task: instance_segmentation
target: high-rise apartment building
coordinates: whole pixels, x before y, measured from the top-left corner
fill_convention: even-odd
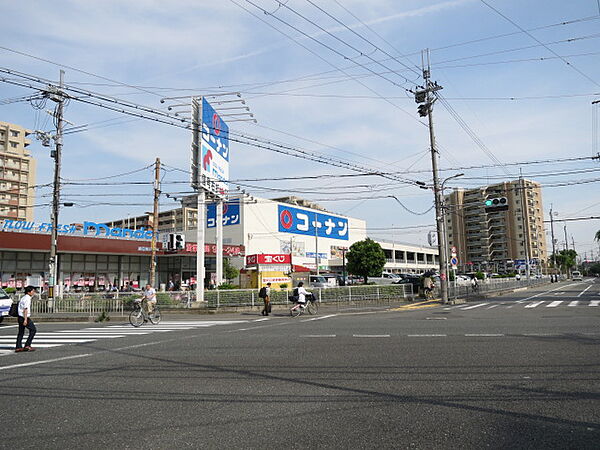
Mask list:
[[[543,221],[543,210],[540,184],[530,180],[520,179],[468,190],[458,189],[444,197],[446,212],[446,229],[449,247],[455,247],[460,267],[466,269],[472,268],[499,271],[523,268],[528,254],[534,268],[545,266],[547,261],[546,239]]]
[[[11,219],[32,221],[34,216],[34,192],[36,163],[27,148],[32,142],[26,137],[33,132],[17,125],[4,122],[0,122],[0,219]]]

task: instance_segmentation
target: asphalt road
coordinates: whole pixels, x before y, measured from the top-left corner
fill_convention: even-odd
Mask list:
[[[265,319],[258,315],[238,314],[210,319],[179,321],[166,319],[159,325],[135,329],[123,323],[95,324],[38,324],[37,352],[16,354],[6,351],[0,358],[1,448],[430,448],[598,448],[600,444],[600,282],[564,282],[469,304],[341,314],[322,309],[318,316],[289,317],[281,313]],[[0,342],[12,342],[17,328],[0,325]]]

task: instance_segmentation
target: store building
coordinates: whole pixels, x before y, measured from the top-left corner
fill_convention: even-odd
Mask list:
[[[420,246],[412,244],[389,241],[378,239],[374,239],[382,248],[386,257],[386,263],[383,271],[394,273],[423,273],[427,271],[437,271],[439,268],[438,249],[433,247]]]

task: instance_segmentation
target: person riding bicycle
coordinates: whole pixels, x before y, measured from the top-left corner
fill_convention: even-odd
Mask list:
[[[147,284],[143,295],[137,302],[141,302],[141,306],[145,309],[147,314],[151,315],[157,302],[156,291],[150,284]]]
[[[477,277],[473,276],[473,277],[471,280],[471,288],[473,292],[477,291],[479,286],[478,282]]]
[[[312,294],[305,289],[303,281],[299,281],[297,288],[295,290],[295,294],[298,298],[296,301],[296,305],[291,309],[295,310],[299,307],[303,309],[306,305],[307,296],[312,295]]]

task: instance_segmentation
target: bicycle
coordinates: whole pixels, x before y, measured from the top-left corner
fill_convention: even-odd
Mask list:
[[[471,290],[473,294],[478,294],[480,289],[479,286],[479,284],[474,284],[476,285],[471,285]]]
[[[134,302],[134,309],[130,312],[129,317],[129,321],[133,327],[139,327],[149,320],[152,324],[156,325],[160,323],[161,319],[161,314],[158,305],[154,305],[153,313],[149,314],[147,313],[145,308],[142,307],[142,302]]]
[[[311,294],[306,296],[306,305],[304,306],[297,302],[296,296],[290,296],[290,300],[295,302],[295,306],[290,309],[290,315],[293,317],[297,317],[303,314],[305,310],[312,315],[316,315],[318,312],[318,304],[313,294]]]
[[[424,292],[425,298],[425,300],[429,301],[430,300],[434,300],[435,297],[434,296],[433,288],[429,289],[425,288]]]

